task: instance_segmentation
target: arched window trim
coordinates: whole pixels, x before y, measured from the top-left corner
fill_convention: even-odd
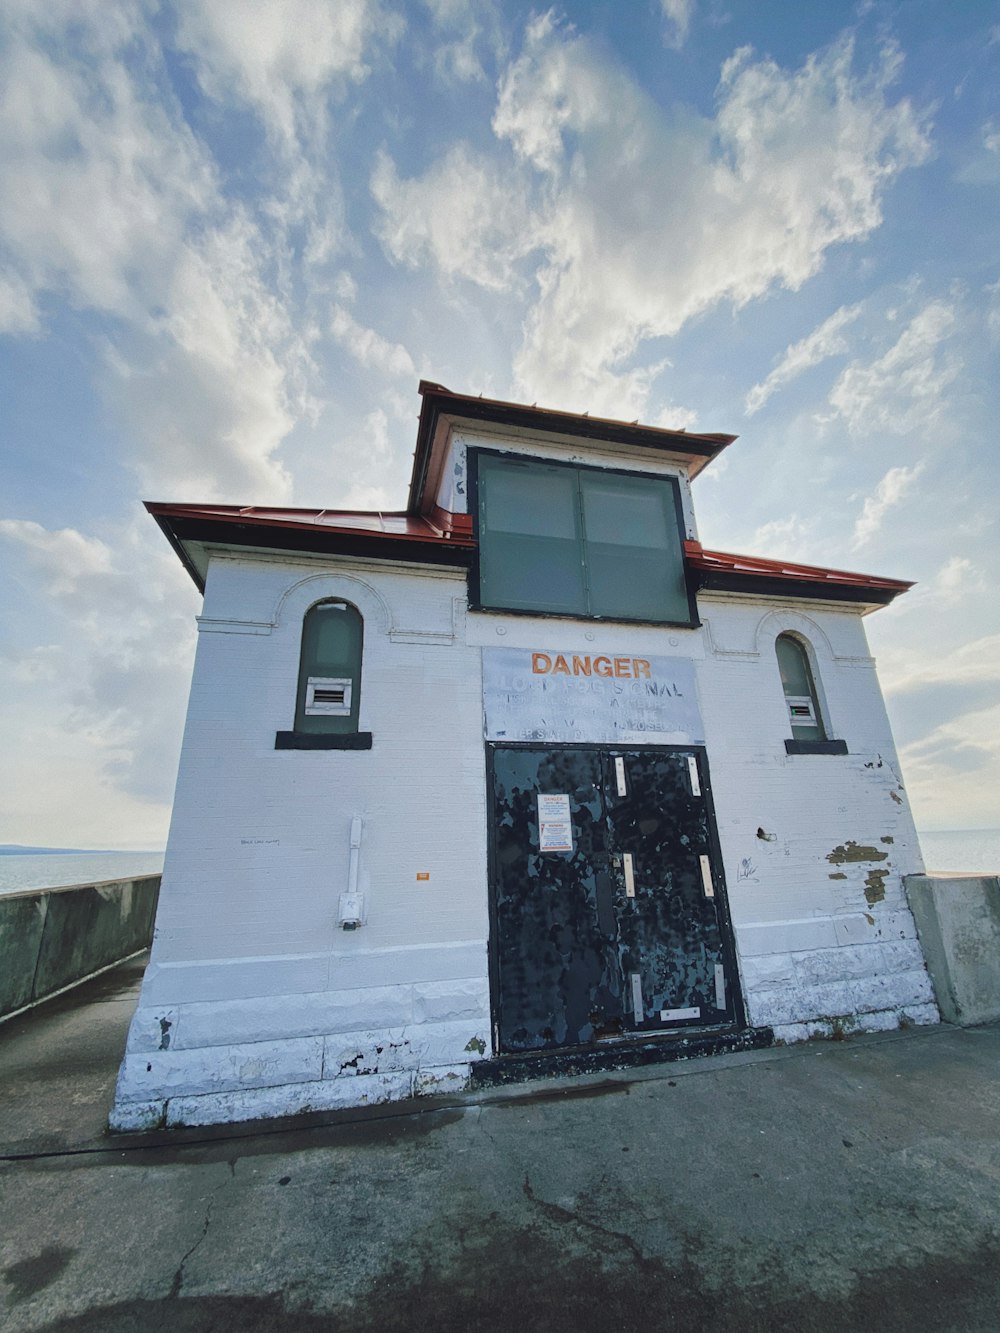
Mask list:
[[[276,733],[275,749],[371,749],[372,733],[360,730],[362,681],[364,666],[364,618],[359,608],[344,597],[328,596],[315,600],[303,613],[296,682],[294,730]],[[321,621],[317,617],[344,613],[347,628],[341,636],[343,643],[326,646],[324,658],[320,646]]]
[[[781,631],[775,638],[774,645],[791,734],[785,741],[786,754],[847,754],[846,741],[833,739],[829,713],[813,646],[803,634],[791,629]],[[779,647],[782,639],[791,644],[801,656],[808,694],[789,694],[781,677]]]

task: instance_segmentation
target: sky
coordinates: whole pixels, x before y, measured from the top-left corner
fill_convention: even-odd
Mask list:
[[[130,848],[162,847],[168,823],[201,600],[141,500],[399,509],[405,506],[422,376],[463,392],[741,437],[694,485],[704,545],[918,581],[915,589],[866,620],[919,828],[1000,826],[1000,463],[995,437],[1000,411],[1000,1],[580,0],[549,9],[502,0],[4,0],[0,43],[0,842]]]

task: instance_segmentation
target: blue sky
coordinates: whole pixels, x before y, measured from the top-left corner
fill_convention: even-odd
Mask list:
[[[2,563],[0,841],[83,846],[159,846],[166,835],[200,599],[141,505],[141,499],[399,508],[404,505],[422,375],[455,389],[669,426],[739,433],[740,440],[695,485],[701,537],[705,545],[918,580],[917,589],[867,620],[919,827],[1000,825],[1000,545],[997,541],[1000,283],[1000,3],[623,0],[545,8],[486,0],[178,0],[6,0],[0,35],[0,551]]]

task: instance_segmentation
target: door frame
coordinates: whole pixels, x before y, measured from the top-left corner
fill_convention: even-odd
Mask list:
[[[699,761],[699,774],[706,811],[722,952],[733,1003],[733,1021],[718,1025],[697,1025],[657,1032],[648,1030],[601,1042],[601,1047],[624,1046],[710,1034],[727,1033],[747,1029],[748,1021],[729,902],[728,888],[717,825],[707,751],[707,747],[698,745],[589,742],[510,742],[487,740],[485,744],[487,796],[487,855],[489,931],[487,952],[493,1048],[496,1056],[530,1058],[531,1053],[503,1051],[500,1046],[499,1002],[500,988],[498,945],[496,840],[493,813],[495,770],[494,754],[498,750],[511,750],[545,752],[554,750],[599,752],[605,754],[640,752],[692,755]],[[544,1051],[548,1056],[576,1051],[591,1051],[594,1045],[561,1047]]]

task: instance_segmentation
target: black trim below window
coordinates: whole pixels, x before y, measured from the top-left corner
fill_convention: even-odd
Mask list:
[[[809,741],[802,740],[786,739],[784,743],[787,755],[822,755],[829,754],[846,755],[848,751],[847,743],[843,740]]]
[[[275,739],[275,750],[371,750],[373,740],[371,732],[336,733],[304,733],[292,731],[277,731]]]

